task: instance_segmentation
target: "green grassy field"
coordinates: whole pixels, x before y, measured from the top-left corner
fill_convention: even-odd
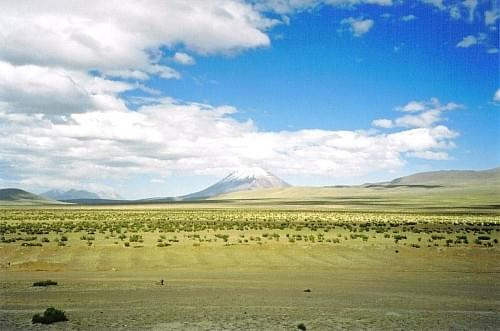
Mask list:
[[[197,208],[177,209],[171,208],[80,208],[72,207],[3,209],[0,218],[0,260],[1,290],[0,322],[4,329],[40,329],[39,325],[31,325],[31,317],[51,306],[65,310],[69,321],[51,325],[54,329],[211,330],[215,329],[278,330],[296,330],[301,322],[310,330],[371,329],[495,330],[500,322],[500,245],[500,216],[496,214],[373,212],[355,212],[322,210],[232,209]],[[49,279],[57,281],[58,286],[32,287],[32,283]]]
[[[275,206],[293,208],[378,211],[391,211],[437,213],[459,212],[464,213],[500,213],[500,183],[496,180],[469,186],[418,187],[407,187],[403,186],[389,187],[327,187],[323,188],[313,187],[294,187],[279,189],[269,189],[254,191],[246,191],[230,193],[213,198],[212,201],[221,201],[228,205],[233,205],[258,208]]]

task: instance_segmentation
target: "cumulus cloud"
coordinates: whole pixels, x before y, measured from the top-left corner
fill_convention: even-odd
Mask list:
[[[496,102],[500,103],[500,88],[498,89],[497,89],[493,97],[493,101]]]
[[[461,48],[468,48],[476,45],[481,47],[485,49],[487,53],[492,54],[498,53],[498,49],[489,42],[487,34],[483,33],[478,33],[476,36],[472,35],[465,36],[461,41],[456,44],[456,47]]]
[[[320,130],[314,129],[291,131],[262,131],[250,120],[240,121],[231,116],[238,110],[228,106],[216,107],[204,104],[180,102],[166,97],[158,102],[140,107],[137,111],[104,111],[98,110],[72,114],[64,121],[56,121],[33,114],[22,114],[0,111],[0,156],[24,181],[34,176],[42,178],[56,178],[70,182],[91,178],[96,180],[108,178],[150,174],[159,177],[171,172],[215,174],[221,175],[231,168],[249,165],[258,165],[274,170],[279,173],[350,176],[398,168],[404,164],[406,157],[433,158],[445,158],[448,149],[453,147],[452,140],[457,134],[441,124],[434,118],[424,123],[403,123],[396,118],[395,124],[409,127],[392,133],[374,132],[369,130],[351,131]],[[449,108],[448,104],[439,107]]]
[[[417,17],[415,15],[411,14],[407,15],[403,16],[402,15],[401,20],[406,22],[415,20]]]
[[[307,10],[309,9],[318,7],[322,5],[326,5],[336,7],[342,7],[347,8],[366,4],[384,6],[389,6],[393,5],[393,0],[255,0],[254,2],[257,9],[264,11],[271,11],[280,14],[290,14],[294,12]]]
[[[123,101],[117,97],[118,93],[135,88],[123,82],[114,81],[92,76],[85,73],[65,69],[32,65],[14,65],[0,60],[0,100],[7,105],[9,112],[36,113],[62,115],[72,113],[83,112],[95,109],[103,110],[108,109],[125,109]]]
[[[444,4],[443,0],[421,0],[422,2],[433,6],[441,10],[444,10],[446,8]]]
[[[457,0],[453,1],[435,0],[419,0],[423,3],[431,6],[441,11],[448,13],[452,19],[456,20],[463,19],[471,23],[476,20],[480,20],[484,18],[485,25],[492,25],[498,17],[498,12],[495,1],[490,1],[491,8],[484,11],[483,15],[477,13],[478,8],[483,9],[488,2],[486,1],[481,2],[477,0]]]
[[[278,22],[263,15],[264,2],[257,1],[251,4],[236,0],[207,1],[203,0],[184,1],[180,0],[163,1],[149,0],[129,2],[117,1],[77,0],[70,2],[58,0],[37,1],[20,0],[3,4],[0,14],[0,158],[0,177],[6,172],[19,183],[27,185],[69,187],[81,182],[138,175],[162,178],[173,172],[223,175],[228,169],[242,166],[259,165],[279,173],[350,176],[402,167],[408,158],[446,159],[457,134],[441,124],[443,111],[454,108],[456,104],[442,104],[436,99],[422,102],[414,101],[397,109],[405,114],[393,119],[377,119],[372,124],[382,129],[354,130],[313,130],[265,131],[256,126],[253,121],[236,119],[234,107],[185,102],[165,97],[124,98],[123,93],[135,89],[156,93],[145,85],[152,75],[167,79],[180,79],[180,73],[164,64],[165,60],[180,64],[195,64],[192,56],[179,50],[195,55],[226,54],[270,45],[266,31]],[[284,0],[270,2],[266,5],[277,13],[325,4],[333,6],[355,6],[360,4],[391,5],[391,0]],[[342,22],[357,38],[366,33],[375,25],[372,19],[350,17]],[[128,106],[135,101],[133,110]]]
[[[372,19],[368,19],[358,18],[348,17],[350,18],[343,19],[341,22],[342,25],[348,26],[352,34],[356,37],[360,37],[367,33],[374,26],[374,22]]]
[[[497,9],[493,9],[491,10],[486,10],[484,13],[484,15],[485,25],[489,26],[494,25],[496,21],[500,18],[500,11]]]
[[[462,4],[467,9],[468,13],[468,18],[471,23],[474,19],[474,16],[476,8],[478,4],[478,1],[476,0],[464,0]]]
[[[191,65],[195,64],[195,62],[194,58],[187,54],[182,52],[176,52],[173,57],[173,60],[178,63],[185,65]]]
[[[468,48],[474,45],[478,44],[478,40],[475,36],[471,35],[467,35],[469,36],[465,36],[459,43],[457,43],[456,47],[464,48]]]
[[[264,30],[273,26],[276,22],[263,16],[250,5],[236,0],[207,1],[195,0],[187,2],[180,0],[162,1],[150,0],[127,2],[112,0],[107,1],[87,0],[66,1],[54,0],[35,2],[28,0],[3,3],[0,15],[0,45],[0,58],[15,64],[57,65],[79,69],[97,68],[105,70],[128,69],[145,69],[152,63],[152,54],[161,46],[172,47],[180,43],[192,51],[205,54],[231,52],[249,48],[268,46],[270,41]]]
[[[393,121],[389,119],[377,119],[372,121],[372,125],[377,127],[384,128],[389,128],[393,127]]]
[[[441,116],[443,112],[462,108],[463,106],[453,102],[443,104],[436,98],[432,98],[428,101],[411,101],[405,105],[396,107],[395,110],[400,112],[409,113],[393,120],[385,119],[377,119],[372,122],[372,125],[383,128],[399,127],[416,128],[431,128],[443,120]]]

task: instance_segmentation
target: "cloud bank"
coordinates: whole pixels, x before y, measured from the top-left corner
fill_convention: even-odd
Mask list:
[[[195,57],[218,54],[233,55],[249,49],[270,47],[270,39],[266,32],[281,21],[265,14],[270,11],[282,15],[322,5],[349,7],[365,4],[384,6],[394,5],[391,0],[262,1],[246,2],[234,0],[107,1],[87,0],[64,1],[52,0],[42,1],[19,0],[3,3],[0,15],[0,148],[0,181],[43,187],[76,186],[83,181],[95,181],[139,175],[166,176],[172,173],[223,174],[229,169],[241,166],[259,165],[280,174],[353,176],[402,167],[408,158],[433,159],[447,159],[457,133],[443,125],[442,113],[459,107],[453,103],[442,104],[436,99],[423,102],[412,102],[398,109],[404,115],[391,119],[379,119],[372,122],[375,127],[356,130],[322,130],[316,129],[265,131],[256,126],[251,119],[238,121],[234,115],[238,110],[230,106],[218,106],[182,101],[156,94],[145,84],[153,77],[160,79],[183,79],[175,65],[196,65]],[[349,17],[342,22],[356,37],[364,36],[374,25],[373,19]],[[142,90],[154,95],[136,109],[131,109],[129,100],[122,94],[134,90]],[[488,14],[488,23],[497,20],[493,14]],[[432,3],[440,9],[439,2]]]

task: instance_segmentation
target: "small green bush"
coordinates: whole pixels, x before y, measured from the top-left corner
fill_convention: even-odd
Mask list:
[[[46,280],[44,281],[40,281],[33,283],[33,286],[45,286],[54,285],[58,285],[58,283],[54,281],[50,280]]]
[[[304,323],[301,323],[297,325],[297,327],[298,329],[303,331],[307,330],[307,329]]]
[[[52,307],[46,309],[43,315],[37,314],[35,314],[32,318],[32,323],[51,324],[51,323],[68,321],[64,311],[56,309]]]

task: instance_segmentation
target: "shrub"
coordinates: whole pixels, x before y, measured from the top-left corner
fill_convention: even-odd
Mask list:
[[[54,285],[58,285],[58,283],[54,281],[50,280],[46,280],[44,281],[40,281],[33,283],[33,286],[42,286],[46,287],[44,286]]]
[[[32,323],[51,324],[51,323],[68,321],[64,311],[56,309],[52,307],[46,309],[43,315],[37,314],[35,314],[32,318]]]
[[[21,246],[25,246],[26,247],[31,246],[29,247],[36,246],[42,246],[42,244],[40,243],[22,243]]]
[[[134,235],[130,235],[129,240],[131,242],[142,242],[142,236],[137,234],[132,234]]]
[[[307,330],[307,329],[304,323],[301,323],[297,325],[297,327],[298,329],[303,331]]]

